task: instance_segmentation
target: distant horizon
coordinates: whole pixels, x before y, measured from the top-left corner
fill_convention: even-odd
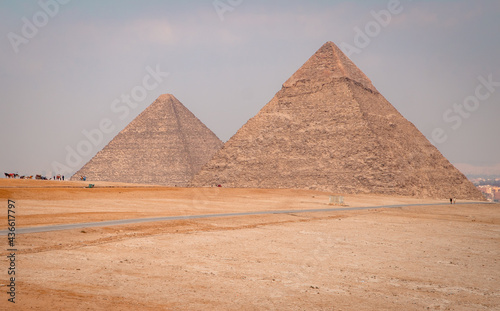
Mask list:
[[[468,175],[465,175],[469,180],[474,179],[480,178],[489,180],[492,179],[500,179],[500,175],[483,175],[472,174]]]

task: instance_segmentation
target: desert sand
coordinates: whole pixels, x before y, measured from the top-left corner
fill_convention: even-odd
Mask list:
[[[443,200],[377,195],[345,195],[345,203],[350,207],[363,206],[402,205],[398,208],[375,208],[371,210],[276,214],[169,221],[24,234],[16,236],[16,304],[7,302],[7,237],[2,237],[0,276],[0,310],[329,310],[500,310],[500,205],[458,201],[469,204],[410,206],[403,205],[447,203]],[[0,231],[7,228],[7,199],[16,201],[16,228],[122,219],[253,211],[330,208],[327,192],[277,189],[183,188],[101,182],[95,182],[95,189],[83,188],[90,182],[18,180],[1,179],[0,198],[4,202],[0,219]]]

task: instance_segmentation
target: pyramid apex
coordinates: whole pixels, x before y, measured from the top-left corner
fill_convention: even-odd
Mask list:
[[[164,93],[166,94],[162,94],[156,99],[159,100],[163,100],[176,99],[175,96],[169,93]]]
[[[372,84],[370,79],[331,41],[327,41],[308,59],[304,65],[291,76],[290,79],[285,82],[284,87],[291,87],[300,81],[306,81],[314,84],[318,83],[322,84],[330,82],[334,79],[342,78],[346,78],[359,83],[364,87],[373,91],[378,92]]]
[[[327,41],[324,45],[323,43],[323,46],[333,46],[337,47],[335,43],[331,41]]]

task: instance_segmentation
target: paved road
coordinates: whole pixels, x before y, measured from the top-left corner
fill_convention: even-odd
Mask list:
[[[418,206],[451,205],[448,203],[440,203],[428,204],[414,204],[371,206],[363,207],[332,208],[322,209],[283,210],[273,211],[261,211],[253,212],[231,213],[213,214],[197,215],[173,216],[162,217],[116,220],[97,222],[44,226],[21,228],[16,228],[15,232],[16,234],[45,232],[61,230],[78,229],[93,227],[102,227],[150,222],[195,219],[212,218],[241,216],[275,214],[290,214],[303,213],[326,212],[348,211],[384,208],[392,208]],[[488,202],[464,202],[462,203],[455,203],[458,204],[492,204]],[[0,230],[0,236],[5,236],[11,231],[5,230]]]

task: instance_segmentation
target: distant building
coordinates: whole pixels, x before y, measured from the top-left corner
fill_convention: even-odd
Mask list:
[[[500,187],[497,187],[497,189],[495,189],[494,198],[493,196],[494,201],[499,202],[500,202]]]
[[[478,186],[477,188],[481,191],[483,195],[488,201],[492,202],[496,200],[499,201],[500,199],[500,187],[497,187],[489,185],[484,185],[482,186]]]

